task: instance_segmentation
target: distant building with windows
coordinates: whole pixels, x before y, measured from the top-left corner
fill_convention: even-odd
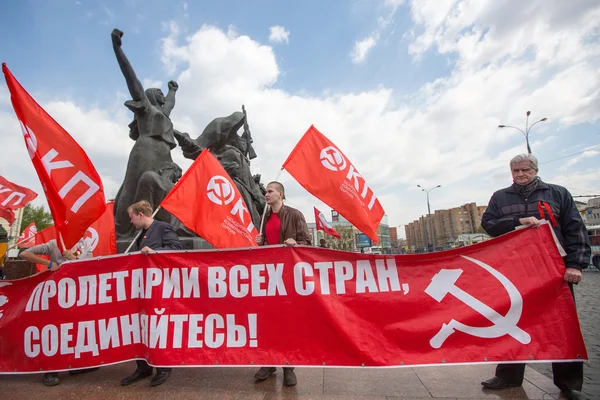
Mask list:
[[[12,225],[9,225],[7,220],[0,217],[0,224],[6,231],[8,235],[9,247],[11,247],[15,244],[17,239],[21,234],[20,230],[20,226],[23,218],[23,214],[24,208],[18,208],[20,209],[13,210],[15,215],[15,219]]]
[[[387,215],[384,215],[377,230],[378,236],[378,243],[374,244],[367,236],[355,227],[335,210],[331,210],[331,224],[341,236],[341,239],[333,238],[335,237],[327,235],[322,231],[316,231],[316,223],[308,223],[309,231],[313,245],[318,246],[321,238],[325,238],[328,245],[331,248],[349,251],[360,251],[361,248],[381,247],[381,253],[392,253],[392,245],[390,235],[390,229]]]
[[[578,208],[581,214],[584,223],[587,227],[600,225],[600,197],[590,199],[584,207],[580,207]]]
[[[455,243],[457,239],[460,235],[482,233],[481,228],[481,218],[487,207],[488,206],[479,206],[473,202],[457,207],[444,210],[435,210],[431,217],[431,223],[428,215],[421,216],[418,220],[412,222],[405,227],[406,235],[406,244],[411,251],[428,249],[430,244],[435,243],[435,247],[439,249],[448,247]]]

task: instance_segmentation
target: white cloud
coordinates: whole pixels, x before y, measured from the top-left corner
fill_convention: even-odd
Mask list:
[[[284,27],[280,26],[276,25],[278,26],[273,26],[269,28],[270,30],[269,41],[272,43],[289,43],[289,38],[290,32],[285,29]]]
[[[144,78],[142,84],[145,89],[152,88],[162,88],[163,84],[163,82],[159,80],[155,80]]]
[[[585,158],[589,158],[594,157],[599,154],[600,154],[600,151],[591,150],[589,151],[585,151],[581,154],[572,158],[568,160],[562,168],[561,166],[561,170],[565,171],[580,161]]]
[[[352,51],[351,55],[353,63],[360,63],[364,62],[368,54],[372,48],[376,45],[380,35],[374,34],[362,40],[356,42]]]
[[[368,36],[363,39],[356,41],[351,52],[352,63],[359,64],[365,61],[369,53],[377,44],[383,32],[387,30],[389,26],[393,23],[396,12],[399,7],[404,4],[405,0],[384,0],[384,14],[377,19],[377,28],[371,32]]]
[[[534,152],[542,151],[564,136],[561,127],[597,122],[600,118],[599,46],[597,36],[600,31],[599,4],[589,1],[567,10],[557,2],[534,3],[541,12],[525,7],[526,18],[507,18],[518,8],[515,1],[481,4],[456,0],[432,4],[414,0],[411,4],[414,39],[406,38],[415,57],[425,57],[429,51],[453,57],[452,72],[423,86],[415,93],[402,94],[405,102],[397,104],[398,93],[383,86],[355,93],[325,91],[320,95],[287,92],[276,86],[281,73],[273,47],[261,44],[246,35],[234,34],[207,24],[184,39],[176,22],[168,22],[162,44],[162,62],[181,85],[172,117],[176,128],[196,137],[213,118],[228,115],[246,105],[258,155],[252,163],[252,172],[262,174],[263,181],[273,180],[290,151],[312,123],[342,149],[376,192],[394,225],[408,223],[426,212],[425,195],[414,186],[443,186],[431,194],[432,209],[449,208],[473,201],[486,204],[494,190],[510,185],[508,161],[526,148],[520,133],[495,128],[500,123],[517,124],[524,119],[524,111],[530,109],[536,117],[549,117],[549,123],[537,125],[534,134]],[[82,144],[101,172],[109,196],[114,194],[122,180],[132,142],[126,135],[131,116],[120,100],[103,109],[78,107],[63,99],[44,103],[48,109]],[[13,114],[1,113],[10,106],[6,103],[0,106],[0,135],[9,148],[20,148],[2,164],[32,170]],[[576,169],[582,162],[574,162],[567,171],[555,173],[550,164],[544,165],[541,174],[547,181],[582,188],[600,189],[600,171]],[[291,204],[300,208],[311,221],[313,204],[327,214],[328,208],[309,194],[284,172],[281,179],[286,186]],[[176,147],[172,156],[184,168],[190,164]],[[19,182],[31,180],[31,172],[27,172]],[[587,157],[597,156],[592,149]]]

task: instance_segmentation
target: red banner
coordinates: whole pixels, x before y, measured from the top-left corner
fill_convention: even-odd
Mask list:
[[[0,176],[0,209],[10,209],[15,210],[23,207],[37,197],[37,193],[25,187],[15,184]]]
[[[367,235],[376,244],[378,240],[377,229],[381,220],[384,215],[384,211],[374,192],[370,189],[365,180],[342,152],[327,138],[313,126],[311,126],[290,154],[283,166],[305,189],[329,206],[337,211],[356,227]]]
[[[315,207],[314,206],[314,211],[316,227],[317,230],[321,230],[325,232],[327,234],[333,236],[337,238],[340,238],[340,236],[337,232],[326,219],[324,215]]]
[[[67,248],[71,248],[83,235],[89,226],[101,216],[106,209],[102,180],[87,155],[74,139],[29,95],[3,63],[2,68],[11,96],[13,107],[21,125],[26,146],[43,188],[56,226]]]
[[[215,248],[234,248],[256,246],[255,240],[258,232],[254,226],[248,209],[237,187],[220,163],[209,151],[205,150],[198,157],[161,203],[163,207],[177,218],[187,227],[203,238]]]
[[[547,224],[540,228],[520,230],[483,243],[449,251],[419,255],[369,255],[309,247],[270,246],[248,249],[213,251],[168,251],[147,255],[137,253],[63,264],[57,272],[45,272],[30,278],[0,283],[0,372],[17,373],[83,368],[142,358],[157,366],[247,366],[254,365],[399,367],[431,364],[488,363],[507,361],[587,360],[587,355],[571,293],[563,277],[565,267]]]

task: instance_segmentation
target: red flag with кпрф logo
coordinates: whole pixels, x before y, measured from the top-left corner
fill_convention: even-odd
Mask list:
[[[242,197],[233,181],[219,162],[208,150],[204,150],[198,157],[161,203],[162,207],[171,213],[185,225],[207,241],[216,248],[234,248],[256,246],[255,238],[259,234],[252,222],[251,216]]]
[[[47,198],[59,237],[59,247],[62,247],[62,241],[67,249],[71,248],[83,235],[91,224],[103,214],[106,208],[102,181],[88,156],[78,144],[29,94],[15,78],[3,62],[2,68],[11,96],[13,107],[21,125],[26,146]]]
[[[311,126],[290,154],[283,166],[305,189],[329,206],[337,211],[357,228],[368,236],[375,244],[378,240],[377,229],[384,214],[384,210],[375,194],[345,155],[327,138],[313,126]]]

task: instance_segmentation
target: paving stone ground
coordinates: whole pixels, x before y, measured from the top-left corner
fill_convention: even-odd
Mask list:
[[[584,381],[583,392],[591,399],[600,399],[600,272],[585,271],[581,282],[575,288],[575,296],[582,332],[588,353],[589,361],[584,364]],[[531,367],[547,377],[552,378],[551,364],[530,364]]]

